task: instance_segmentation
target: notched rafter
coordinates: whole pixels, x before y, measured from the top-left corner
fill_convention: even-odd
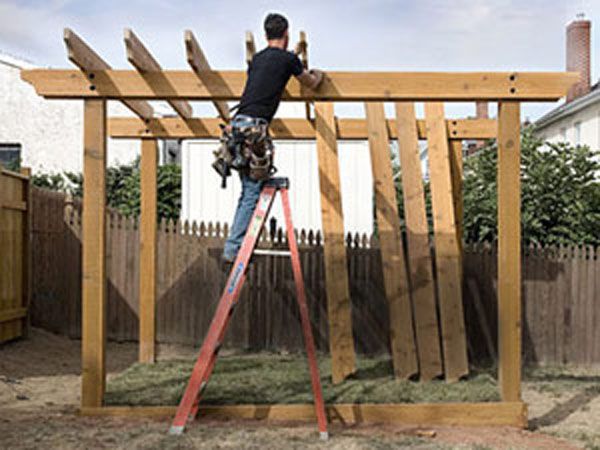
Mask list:
[[[308,45],[305,31],[299,31],[299,40],[295,48],[295,52],[299,57],[301,61],[304,68],[308,70]],[[306,118],[310,120],[311,116],[310,102],[305,102],[305,108]]]
[[[124,34],[124,39],[126,47],[128,61],[139,71],[142,76],[146,73],[158,72],[162,72],[162,68],[149,51],[131,29],[125,29]],[[186,100],[166,100],[183,119],[189,119],[192,115],[192,107]]]
[[[248,31],[246,31],[245,38],[246,58],[246,62],[249,66],[252,60],[252,59],[256,53],[256,48],[254,38],[252,32]]]

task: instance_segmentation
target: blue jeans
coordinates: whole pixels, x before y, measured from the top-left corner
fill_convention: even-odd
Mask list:
[[[230,229],[229,234],[224,246],[223,259],[233,261],[238,253],[244,238],[262,189],[264,181],[255,181],[245,174],[240,174],[240,178],[242,187],[241,193],[233,221]]]

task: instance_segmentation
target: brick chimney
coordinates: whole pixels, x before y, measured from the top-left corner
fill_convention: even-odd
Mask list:
[[[567,27],[566,52],[566,71],[580,72],[581,76],[580,81],[569,89],[567,96],[567,103],[586,94],[590,91],[591,83],[591,75],[590,71],[591,63],[590,37],[591,23],[589,20],[585,20],[583,14],[578,14],[575,20],[570,23]]]

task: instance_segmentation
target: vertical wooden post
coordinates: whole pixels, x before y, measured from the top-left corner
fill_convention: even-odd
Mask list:
[[[106,229],[105,225],[106,193],[105,173],[106,169],[106,100],[84,100],[84,158],[83,181],[82,252],[82,390],[81,402],[82,407],[98,407],[102,405],[105,388],[106,303]]]
[[[498,165],[497,180],[498,202],[498,313],[499,335],[499,378],[502,401],[520,401],[521,397],[520,387],[521,381],[521,235],[520,212],[520,104],[516,102],[501,102],[498,106]]]
[[[334,383],[339,383],[355,371],[355,355],[352,328],[352,307],[350,298],[341,196],[339,169],[337,150],[337,135],[332,102],[316,102],[315,109],[316,139],[318,156],[322,219],[324,239],[324,251],[329,330],[329,343],[332,362],[332,378]]]
[[[23,285],[22,290],[23,296],[22,305],[26,310],[26,315],[23,320],[23,324],[22,333],[23,337],[28,337],[30,329],[30,321],[31,313],[30,309],[31,301],[31,278],[32,256],[31,248],[32,232],[31,228],[32,224],[31,169],[23,167],[21,170],[21,174],[29,178],[23,181],[25,185],[24,194],[27,210],[24,212],[23,229],[23,245],[22,249],[23,255],[23,269],[22,281]]]
[[[453,200],[455,215],[457,236],[457,240],[462,253],[463,227],[463,165],[462,144],[462,140],[449,140],[450,156],[450,165],[452,182]]]
[[[410,277],[410,287],[414,314],[419,364],[420,379],[424,381],[430,380],[442,374],[442,358],[440,345],[438,320],[436,311],[435,288],[427,219],[423,178],[421,166],[416,117],[413,102],[396,103],[397,134],[402,175],[403,200],[404,204]]]
[[[156,304],[157,228],[157,144],[155,139],[142,139],[141,160],[141,202],[140,229],[139,300],[139,361],[143,363],[151,363],[155,361]]]
[[[407,270],[404,254],[396,194],[393,178],[389,140],[383,103],[366,102],[365,106],[375,197],[376,213],[386,296],[389,304],[390,337],[394,372],[397,378],[407,379],[418,372],[418,366],[415,343]]]
[[[457,240],[456,225],[447,133],[443,103],[425,103],[425,109],[427,133],[433,220],[434,226],[437,282],[444,360],[445,377],[447,381],[455,381],[468,373],[468,366],[462,297],[462,287],[459,255],[460,251]]]

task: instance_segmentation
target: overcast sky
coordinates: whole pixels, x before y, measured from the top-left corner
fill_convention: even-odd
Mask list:
[[[553,71],[565,69],[565,26],[581,11],[592,21],[592,55],[600,45],[600,0],[414,0],[410,1],[372,0],[317,1],[311,0],[281,1],[236,1],[112,0],[108,1],[56,0],[0,0],[0,51],[22,57],[42,66],[70,67],[62,40],[63,27],[71,27],[115,68],[128,68],[122,39],[124,27],[133,28],[164,68],[187,68],[183,42],[183,30],[193,30],[213,67],[220,69],[240,69],[244,67],[244,31],[253,30],[259,48],[264,45],[262,21],[267,12],[277,11],[287,15],[291,24],[292,42],[296,42],[299,29],[307,31],[309,46],[309,62],[311,66],[334,70],[418,70],[453,71],[492,70]],[[551,104],[526,104],[522,116],[535,119],[552,108]],[[475,112],[472,105],[451,105],[446,108],[450,115],[467,115]],[[592,82],[600,76],[600,57],[592,57]],[[343,115],[356,113],[351,107],[336,108]],[[196,114],[206,109],[195,104]]]

